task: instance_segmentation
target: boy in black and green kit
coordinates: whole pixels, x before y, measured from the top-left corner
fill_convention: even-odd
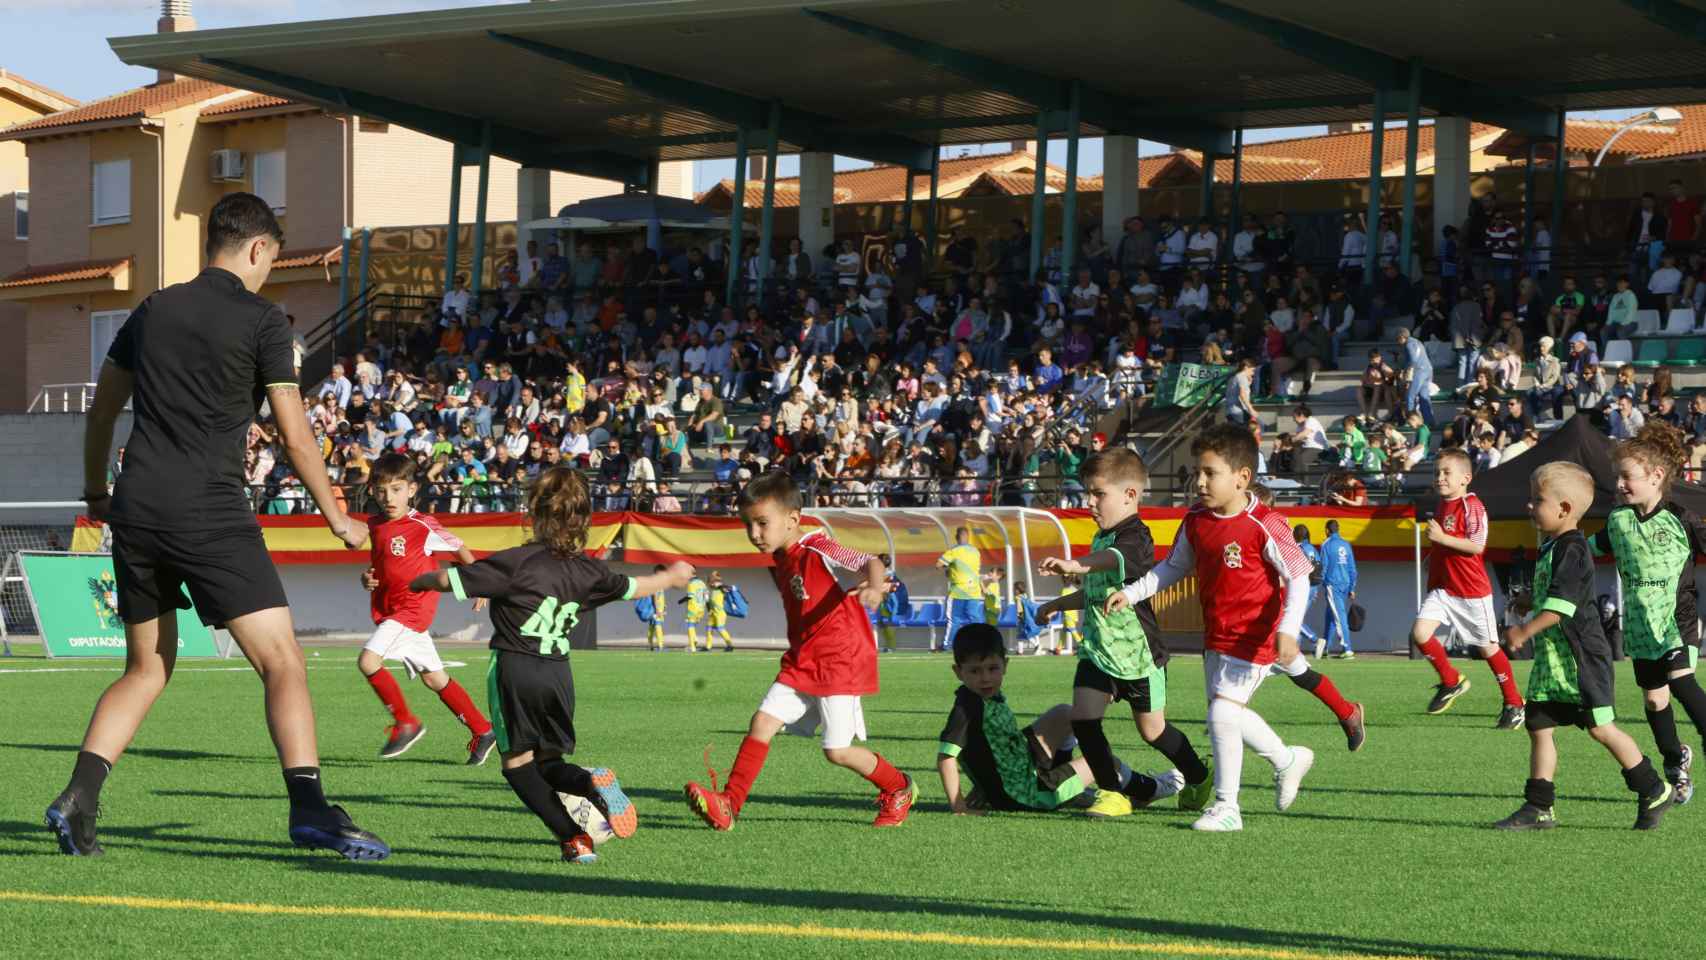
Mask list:
[[[986,624],[971,624],[962,629],[954,645],[954,673],[962,684],[955,692],[953,706],[940,737],[937,767],[952,811],[957,814],[980,814],[988,811],[1053,810],[1079,799],[1095,779],[1086,760],[1071,756],[1076,741],[1071,732],[1068,706],[1055,706],[1022,730],[1001,690],[1009,658],[999,628]],[[1129,766],[1118,764],[1120,775],[1131,776]]]
[[[1129,701],[1142,738],[1172,761],[1175,769],[1150,777],[1134,777],[1121,789],[1102,789],[1086,815],[1096,817],[1124,816],[1167,796],[1178,794],[1180,809],[1201,810],[1213,792],[1210,772],[1181,731],[1165,719],[1167,655],[1153,610],[1147,601],[1110,615],[1102,609],[1108,596],[1147,573],[1154,565],[1154,541],[1137,511],[1149,475],[1141,457],[1127,448],[1109,448],[1087,459],[1080,470],[1090,510],[1100,529],[1087,556],[1077,560],[1049,557],[1039,566],[1043,575],[1083,575],[1082,589],[1044,604],[1036,613],[1040,624],[1060,610],[1084,610],[1083,637],[1078,649],[1079,662],[1073,683],[1072,730],[1098,784],[1116,783],[1117,762],[1100,723],[1110,701]]]
[[[1547,538],[1536,566],[1533,584],[1534,612],[1529,620],[1506,630],[1506,645],[1513,650],[1534,639],[1534,665],[1529,678],[1526,724],[1531,741],[1530,776],[1526,784],[1524,805],[1494,826],[1506,830],[1552,829],[1557,823],[1554,813],[1557,755],[1552,729],[1560,725],[1582,725],[1593,739],[1605,746],[1621,767],[1626,785],[1639,798],[1635,830],[1655,829],[1676,796],[1630,737],[1614,725],[1614,679],[1611,649],[1601,625],[1593,587],[1593,562],[1587,540],[1577,526],[1594,499],[1593,477],[1578,464],[1559,461],[1540,466],[1531,477],[1530,513],[1537,529]]]

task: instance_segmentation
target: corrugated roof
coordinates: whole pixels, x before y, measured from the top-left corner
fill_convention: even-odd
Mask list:
[[[79,261],[30,266],[0,281],[0,289],[10,289],[64,282],[95,280],[110,276],[130,264],[131,259],[127,257],[116,259]]]
[[[0,133],[0,139],[11,139],[63,129],[83,124],[149,117],[174,109],[235,92],[232,88],[205,80],[180,78],[168,83],[151,85],[123,92],[9,128]]]

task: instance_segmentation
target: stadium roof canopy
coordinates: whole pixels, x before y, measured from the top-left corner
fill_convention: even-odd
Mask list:
[[[1706,101],[1706,5],[1697,0],[1410,0],[1397,4],[1356,0],[900,0],[558,0],[375,17],[116,38],[110,44],[121,60],[386,120],[475,147],[488,135],[491,151],[522,163],[634,182],[653,161],[733,156],[738,129],[765,145],[773,134],[782,151],[823,151],[925,169],[937,145],[1035,138],[1036,133],[1125,134],[1225,155],[1235,129],[1367,120],[1378,88],[1390,115],[1403,116],[1416,98],[1422,114],[1464,116],[1535,136],[1556,136],[1558,111]]]

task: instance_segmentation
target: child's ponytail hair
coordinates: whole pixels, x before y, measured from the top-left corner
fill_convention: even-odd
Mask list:
[[[578,553],[584,549],[590,525],[591,503],[587,483],[578,471],[564,466],[558,466],[542,472],[534,481],[528,493],[528,508],[532,523],[533,542],[545,544],[556,554],[563,555]]]
[[[1665,474],[1665,486],[1667,490],[1681,475],[1688,459],[1688,449],[1684,432],[1664,420],[1650,419],[1638,432],[1635,437],[1619,444],[1614,455],[1616,461],[1634,459],[1650,469],[1662,470]]]

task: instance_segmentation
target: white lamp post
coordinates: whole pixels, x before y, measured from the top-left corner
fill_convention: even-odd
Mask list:
[[[1676,109],[1669,107],[1657,107],[1630,118],[1621,125],[1606,142],[1594,159],[1590,167],[1597,169],[1604,157],[1611,147],[1622,135],[1634,127],[1648,123],[1674,124],[1682,119],[1682,114]],[[1558,152],[1564,152],[1561,143]]]

